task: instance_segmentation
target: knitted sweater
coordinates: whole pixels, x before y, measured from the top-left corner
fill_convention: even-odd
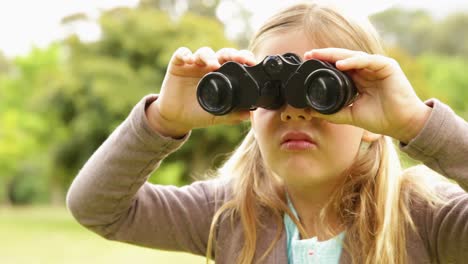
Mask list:
[[[154,185],[147,182],[147,178],[160,164],[163,159],[178,148],[188,137],[178,140],[163,137],[154,132],[149,126],[145,114],[145,107],[157,98],[155,94],[144,98],[137,104],[128,117],[109,137],[90,158],[73,181],[67,196],[67,206],[78,222],[107,239],[122,241],[147,247],[188,252],[199,255],[205,255],[211,221],[215,212],[230,196],[230,186],[218,179],[199,181],[187,186],[181,187]],[[429,167],[445,176],[458,182],[461,188],[453,184],[441,184],[437,189],[451,200],[447,205],[434,209],[417,202],[411,204],[410,212],[417,228],[416,232],[407,229],[407,250],[410,263],[465,263],[468,259],[468,170],[468,124],[462,119],[455,115],[449,107],[436,100],[426,102],[433,110],[421,133],[405,146],[400,146],[401,150],[413,158],[421,161]],[[217,242],[213,253],[217,264],[233,263],[240,251],[243,244],[243,231],[240,221],[231,224],[230,218],[221,220],[217,227]],[[258,214],[263,224],[257,231],[257,246],[255,261],[261,257],[276,236],[277,224],[269,211],[265,209]],[[283,232],[278,242],[266,257],[264,263],[287,263],[286,232]],[[350,263],[350,255],[344,249],[340,258],[340,263]]]

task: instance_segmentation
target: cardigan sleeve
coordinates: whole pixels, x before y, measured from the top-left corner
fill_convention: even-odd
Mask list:
[[[407,153],[410,157],[419,160],[432,169],[457,182],[459,186],[452,184],[437,184],[435,190],[448,199],[446,204],[432,208],[427,206],[416,220],[424,225],[419,227],[422,232],[421,237],[426,238],[429,252],[435,263],[466,263],[468,256],[468,141],[468,123],[457,115],[446,105],[437,100],[433,99],[425,103],[434,108],[431,115],[420,133],[406,145],[400,144],[400,149]]]
[[[95,152],[80,171],[69,189],[67,196],[67,205],[70,211],[77,221],[87,228],[106,238],[159,249],[184,251],[200,255],[205,254],[211,220],[214,213],[214,200],[213,195],[217,185],[216,181],[201,181],[182,187],[154,185],[147,182],[148,177],[160,164],[163,159],[182,145],[187,139],[189,135],[179,140],[160,136],[150,128],[145,113],[145,107],[158,97],[154,95],[146,97],[136,105],[128,117],[108,138]]]

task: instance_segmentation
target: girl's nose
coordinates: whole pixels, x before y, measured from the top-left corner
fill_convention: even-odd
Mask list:
[[[281,119],[283,122],[292,121],[310,121],[312,118],[311,113],[311,109],[309,108],[304,108],[302,109],[293,107],[288,104],[286,104],[286,106],[282,108],[281,115]]]

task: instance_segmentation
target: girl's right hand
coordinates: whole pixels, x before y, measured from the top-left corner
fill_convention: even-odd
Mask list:
[[[251,66],[256,64],[255,58],[250,51],[227,48],[222,49],[215,53],[211,48],[205,47],[199,49],[193,54],[188,48],[180,47],[173,55],[170,61],[161,89],[158,99],[147,108],[146,113],[147,117],[152,128],[164,136],[168,136],[176,138],[181,137],[193,129],[218,124],[233,124],[238,123],[249,117],[249,111],[235,112],[222,116],[215,116],[207,112],[200,107],[196,97],[196,91],[198,83],[203,76],[208,73],[219,69],[224,62],[233,61]]]

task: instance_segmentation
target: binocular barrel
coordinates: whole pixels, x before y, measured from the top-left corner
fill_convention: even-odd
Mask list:
[[[297,108],[304,108],[309,107],[323,114],[333,114],[352,103],[357,94],[355,86],[349,76],[338,70],[330,63],[317,60],[309,60],[301,62],[300,57],[292,53],[288,53],[281,55],[267,56],[263,61],[254,66],[247,66],[234,62],[228,62],[224,64],[216,71],[206,74],[200,81],[197,88],[197,100],[204,110],[215,115],[224,115],[234,111],[253,110],[259,107],[270,109],[278,109],[286,103]]]

